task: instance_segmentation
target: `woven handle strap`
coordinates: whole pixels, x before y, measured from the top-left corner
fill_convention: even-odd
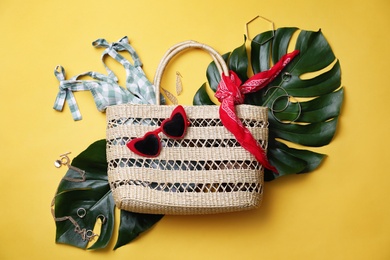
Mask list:
[[[164,72],[166,67],[171,59],[176,55],[181,52],[188,49],[200,49],[204,50],[210,54],[214,61],[221,75],[222,73],[226,76],[229,76],[229,71],[227,66],[224,60],[220,54],[216,50],[209,46],[195,41],[189,40],[190,41],[185,41],[177,44],[170,48],[165,54],[161,60],[156,72],[154,79],[154,84],[156,88],[156,102],[158,106],[160,103],[159,97],[160,95],[160,87],[162,76]]]

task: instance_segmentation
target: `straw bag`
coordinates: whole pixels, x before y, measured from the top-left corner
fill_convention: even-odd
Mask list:
[[[243,148],[221,122],[219,114],[219,106],[182,106],[160,105],[158,97],[156,105],[146,105],[124,104],[107,107],[107,148],[108,176],[115,202],[118,208],[133,212],[159,214],[176,214],[181,215],[218,213],[252,209],[260,205],[263,193],[263,166],[255,159],[253,155]],[[236,105],[237,114],[243,124],[264,149],[266,149],[268,136],[267,108],[263,107],[247,105]],[[156,97],[160,96],[159,92],[161,77],[168,62],[178,53],[189,48],[196,48],[206,50],[212,57],[221,73],[229,74],[227,67],[222,57],[212,47],[192,41],[188,41],[176,45],[169,49],[159,65],[155,79]],[[150,151],[136,153],[129,149],[129,143],[135,138],[139,138],[150,132],[154,133],[155,140],[146,144],[146,148],[153,150],[152,146],[157,145],[161,146],[158,156],[144,154]],[[170,128],[168,120],[174,121],[176,115],[182,116],[186,116],[184,124],[187,132],[176,138],[172,138],[175,134],[166,133],[160,128]],[[183,124],[183,119],[178,123]]]

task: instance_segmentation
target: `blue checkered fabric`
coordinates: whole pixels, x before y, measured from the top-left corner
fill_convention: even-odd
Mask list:
[[[82,117],[76,102],[73,92],[82,91],[91,91],[98,110],[104,112],[107,107],[112,105],[128,103],[137,104],[156,104],[155,87],[147,78],[142,68],[142,64],[137,54],[130,44],[127,37],[124,37],[118,41],[110,44],[105,39],[99,39],[93,42],[93,46],[98,47],[104,47],[105,49],[102,54],[102,60],[108,74],[106,75],[96,72],[91,71],[79,74],[67,80],[65,76],[65,69],[61,66],[57,66],[54,73],[60,83],[59,87],[59,91],[53,108],[58,111],[62,111],[66,99],[74,120],[81,120]],[[108,67],[104,62],[104,56],[109,55],[122,64],[126,72],[126,88],[122,87],[118,84],[118,79],[114,73]],[[129,52],[133,60],[133,64],[118,53],[121,51],[125,51]],[[83,75],[91,78],[90,80],[80,79]]]

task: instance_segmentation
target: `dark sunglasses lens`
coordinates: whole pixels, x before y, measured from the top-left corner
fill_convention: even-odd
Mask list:
[[[183,136],[186,129],[185,119],[181,113],[175,113],[170,120],[166,121],[162,127],[164,132],[167,136],[175,138],[179,138]]]
[[[132,149],[130,150],[134,149],[137,151],[133,151],[143,156],[157,156],[160,152],[160,141],[158,137],[154,134],[148,134],[142,138],[136,139],[130,142],[131,143],[132,143],[129,148]],[[133,146],[134,148],[130,147]]]

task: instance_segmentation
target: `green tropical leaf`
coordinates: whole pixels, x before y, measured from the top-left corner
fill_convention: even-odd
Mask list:
[[[305,163],[306,167],[297,173],[307,173],[312,171],[318,167],[326,156],[326,155],[307,150],[306,150],[291,148],[284,144],[279,142],[280,143],[276,143],[278,149],[283,150],[284,152],[289,154],[304,161],[305,161]]]
[[[291,74],[291,78],[289,82],[281,83],[290,95],[297,97],[310,97],[322,95],[326,94],[331,93],[340,87],[341,83],[341,71],[339,62],[337,61],[331,70],[320,75],[314,78],[304,80],[300,78],[300,75],[295,74]]]
[[[283,80],[283,74],[278,77],[274,80],[273,84],[282,87],[291,95],[295,97],[312,97],[330,93],[339,88],[341,84],[341,71],[339,62],[336,59],[329,44],[326,40],[321,31],[316,32],[308,31],[301,31],[296,42],[295,49],[300,50],[300,55],[293,60],[284,70],[290,74],[289,80]],[[277,29],[274,40],[272,51],[277,50],[272,57],[272,62],[276,63],[282,55],[287,54],[286,38],[292,38],[292,29],[288,28]],[[321,73],[316,77],[309,79],[301,79],[305,74],[317,72],[330,67],[334,61],[335,63],[329,71]],[[285,37],[277,36],[285,32],[288,32]],[[254,48],[258,48],[255,44],[251,44]],[[277,46],[283,45],[283,48],[277,48]],[[266,101],[263,105],[267,105]]]
[[[272,60],[274,61],[278,61],[283,55],[287,53],[287,50],[290,43],[293,35],[298,29],[298,28],[293,27],[291,28],[281,28],[276,31],[274,39],[270,40],[273,42],[272,51]]]
[[[306,112],[299,116],[299,121],[305,123],[310,123],[323,122],[338,116],[340,113],[340,109],[342,104],[344,93],[343,88],[331,93],[323,95],[306,102],[300,102],[301,108]],[[279,120],[292,121],[297,117],[296,111],[296,107],[290,106],[281,112],[275,114]],[[283,100],[279,100],[284,104]]]
[[[99,140],[90,145],[87,149],[73,159],[71,166],[64,177],[60,182],[54,202],[55,206],[54,211],[57,219],[56,224],[57,229],[56,234],[56,242],[72,245],[81,248],[86,248],[89,242],[84,235],[91,235],[97,222],[100,218],[101,228],[100,233],[93,243],[88,249],[96,249],[105,248],[111,239],[114,228],[115,221],[114,212],[115,205],[108,181],[107,172],[106,151],[106,140]],[[121,221],[118,235],[118,239],[115,249],[130,242],[141,233],[148,229],[161,219],[162,215],[137,214],[121,210]],[[85,170],[85,181],[77,169]],[[80,209],[87,214],[81,218],[78,213]],[[75,232],[76,225],[70,219],[70,218],[77,223],[79,232]]]
[[[209,65],[206,72],[206,76],[208,80],[210,88],[215,92],[216,92],[218,85],[221,79],[221,75],[217,68],[214,61],[209,64]],[[227,53],[223,55],[222,56],[226,63],[230,55],[230,53]]]
[[[215,104],[210,98],[207,92],[206,88],[207,86],[205,82],[198,90],[195,95],[193,101],[193,105],[215,105]]]
[[[74,186],[71,189],[59,191],[55,199],[55,216],[58,218],[71,217],[76,221],[79,226],[80,231],[85,230],[84,233],[75,232],[76,226],[68,218],[64,221],[56,221],[57,230],[56,239],[57,243],[63,243],[86,249],[89,241],[82,236],[91,235],[98,218],[104,218],[105,222],[101,227],[100,233],[96,241],[89,249],[103,248],[107,245],[111,238],[114,225],[114,203],[107,181],[101,181],[97,180],[94,184],[86,188],[84,183],[78,187],[75,184],[66,186]],[[85,210],[85,217],[81,218],[78,213],[79,209]],[[77,173],[70,169],[71,174],[64,176],[67,177],[71,177]],[[92,175],[88,172],[86,172],[86,179]],[[72,182],[70,181],[64,180],[61,182]]]
[[[245,95],[245,103],[254,105],[265,106],[269,107],[269,136],[268,155],[270,162],[278,169],[278,174],[266,170],[265,177],[267,181],[289,174],[310,172],[316,169],[321,163],[325,155],[302,149],[293,149],[284,144],[283,140],[310,147],[317,147],[329,144],[333,138],[335,133],[343,99],[344,91],[341,85],[341,70],[340,65],[321,31],[316,32],[302,30],[292,27],[261,33],[252,40],[250,53],[252,70],[255,74],[268,69],[287,53],[297,34],[295,48],[301,53],[291,61],[274,81],[262,90]],[[237,54],[232,61],[228,63],[230,69],[239,74],[241,79],[246,77],[243,73],[247,55],[243,53],[245,44],[235,49],[229,57],[228,61],[232,60],[233,53]],[[196,104],[202,105],[202,101]],[[214,76],[215,80],[220,78]],[[237,61],[242,58],[242,62]],[[217,82],[212,83],[217,86]]]
[[[247,74],[248,72],[248,59],[246,47],[245,43],[246,39],[246,36],[244,39],[244,43],[233,51],[230,56],[228,62],[228,67],[232,70],[236,72],[239,77],[243,82],[247,80],[248,78]]]
[[[255,74],[259,72],[268,70],[270,67],[270,58],[272,43],[272,41],[271,41],[274,37],[274,32],[270,31],[260,34],[254,38],[251,44],[251,52],[252,70],[254,74]]]
[[[140,235],[140,233],[150,228],[163,217],[163,215],[153,214],[143,214],[130,212],[122,210],[121,213],[121,217],[119,233],[118,239],[114,249],[116,249],[130,242]]]
[[[278,138],[306,146],[316,147],[326,145],[330,143],[335,133],[344,93],[341,86],[341,71],[340,66],[322,32],[300,31],[294,48],[300,50],[300,55],[293,60],[285,69],[283,73],[274,80],[270,86],[257,96],[258,101],[252,99],[252,103],[270,107],[269,124],[270,137],[269,142],[269,160],[274,163],[281,176],[293,173],[304,173],[312,171],[318,166],[324,157],[306,150],[290,149],[287,154],[301,160],[302,155],[313,155],[305,160],[304,170],[300,170],[301,165],[299,161],[295,161],[295,168],[287,170],[285,165],[289,158],[291,163],[292,158],[285,155],[287,145],[282,146]],[[296,28],[280,28],[275,33],[275,37],[270,40],[272,48],[268,47],[269,54],[266,54],[265,46],[251,42],[254,73],[259,73],[258,69],[265,66],[264,61],[262,67],[260,60],[264,59],[268,62],[275,63],[287,52],[293,36],[299,30]],[[283,100],[289,104],[285,109],[280,109],[283,99],[279,99],[286,93],[295,99],[300,97],[313,98],[309,101],[291,102]],[[254,37],[255,41],[266,37],[271,33],[267,32]],[[302,79],[306,73],[317,73],[312,78]],[[256,58],[255,54],[261,54],[264,56]],[[297,123],[286,124],[286,122],[296,121]],[[269,91],[266,97],[262,93]],[[275,85],[279,88],[270,88]],[[284,88],[285,93],[279,89]]]
[[[286,152],[282,149],[278,148],[273,148],[275,149],[270,149],[268,153],[269,159],[272,164],[278,166],[278,177],[284,176],[285,175],[303,171],[303,170],[306,166],[306,165],[305,161]]]
[[[270,160],[273,165],[277,165],[280,164],[278,174],[266,169],[264,175],[265,181],[270,181],[274,179],[288,174],[297,173],[306,173],[310,172],[314,170],[319,166],[326,155],[307,150],[304,150],[291,148],[284,144],[280,142],[273,142],[274,147],[269,147],[269,154]]]
[[[337,118],[324,122],[319,122],[306,125],[294,124],[281,124],[271,117],[269,120],[270,125],[273,125],[272,130],[271,136],[276,138],[280,138],[286,140],[306,146],[318,147],[323,146],[329,144],[332,139],[334,135],[337,124]]]

